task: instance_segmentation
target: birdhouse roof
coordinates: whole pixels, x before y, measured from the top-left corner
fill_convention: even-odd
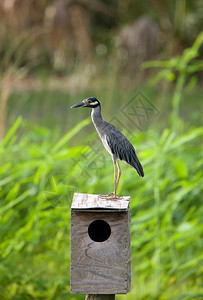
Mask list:
[[[71,209],[74,210],[83,210],[92,211],[127,211],[129,208],[130,197],[128,196],[118,198],[114,199],[107,196],[103,196],[92,194],[75,193],[73,199]]]

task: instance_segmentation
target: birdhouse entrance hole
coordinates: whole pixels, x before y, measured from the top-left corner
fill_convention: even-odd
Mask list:
[[[111,228],[109,224],[106,221],[98,219],[99,220],[93,220],[95,221],[91,222],[88,228],[88,232],[89,236],[93,241],[98,242],[103,242],[107,240],[110,237],[111,233]]]

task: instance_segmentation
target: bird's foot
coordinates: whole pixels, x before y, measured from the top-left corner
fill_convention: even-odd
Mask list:
[[[110,193],[107,195],[99,195],[100,198],[105,199],[120,199],[124,197],[120,197],[114,194],[114,193]]]

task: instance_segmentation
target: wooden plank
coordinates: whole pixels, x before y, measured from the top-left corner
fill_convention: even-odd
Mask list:
[[[111,198],[98,195],[75,193],[74,196],[72,203],[71,209],[74,210],[81,210],[79,209],[88,210],[94,210],[103,209],[111,211],[112,210],[127,211],[129,207],[130,197],[128,196],[122,197],[118,199],[116,198]]]
[[[85,300],[113,300],[115,299],[115,295],[111,294],[107,295],[108,294],[104,295],[100,294],[100,295],[91,294],[87,294]]]
[[[126,280],[127,288],[128,293],[131,289],[132,274],[131,267],[131,241],[130,230],[131,216],[131,212],[129,209],[128,214],[128,234],[129,232],[128,241],[128,247],[127,264],[127,282]]]
[[[72,210],[71,215],[71,292],[74,293],[97,294],[126,294],[130,289],[130,250],[129,217],[128,212],[111,212],[113,213],[99,212],[94,213],[88,212],[76,211]],[[111,226],[111,236],[104,242],[94,242],[88,235],[87,230],[90,223],[96,219],[100,219],[105,221]]]

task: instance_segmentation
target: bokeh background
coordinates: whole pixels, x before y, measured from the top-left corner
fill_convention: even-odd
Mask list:
[[[95,96],[101,101],[103,117],[118,127],[132,142],[144,167],[145,177],[141,180],[132,168],[121,163],[123,172],[118,190],[119,195],[131,195],[132,283],[132,290],[127,296],[117,295],[118,299],[203,299],[202,274],[203,270],[202,233],[203,155],[202,138],[203,134],[202,119],[203,46],[202,19],[203,11],[202,0],[156,0],[148,1],[126,0],[111,1],[99,0],[29,0],[0,0],[0,198],[0,300],[49,299],[84,299],[84,295],[70,295],[70,207],[74,192],[107,194],[113,190],[113,165],[110,157],[103,147],[91,123],[89,109],[70,110],[70,106],[89,96]]]

